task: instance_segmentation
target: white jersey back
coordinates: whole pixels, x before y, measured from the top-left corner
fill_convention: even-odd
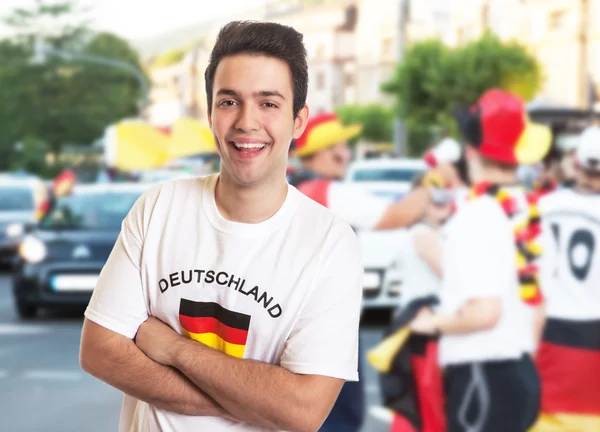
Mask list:
[[[547,304],[547,314],[551,318],[578,320],[600,319],[600,194],[584,194],[568,189],[561,189],[544,197],[538,202],[542,219],[542,234],[539,241],[543,251],[540,261],[540,280]]]

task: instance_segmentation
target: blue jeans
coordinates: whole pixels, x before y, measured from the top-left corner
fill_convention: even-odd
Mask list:
[[[359,357],[358,364],[359,382],[346,382],[343,386],[338,398],[331,411],[330,414],[318,432],[360,432],[364,421],[366,408],[365,405],[364,377],[362,373],[363,364],[363,354],[361,345],[359,342]]]

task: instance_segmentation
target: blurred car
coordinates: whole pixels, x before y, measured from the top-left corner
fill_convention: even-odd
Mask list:
[[[30,318],[35,316],[39,308],[55,308],[63,306],[83,306],[88,303],[100,272],[104,265],[117,239],[123,220],[135,202],[149,185],[140,184],[116,183],[112,184],[80,185],[76,186],[70,195],[59,197],[37,227],[26,235],[19,247],[19,257],[13,273],[13,295],[18,314],[23,318]]]
[[[190,178],[195,176],[188,171],[184,170],[166,169],[161,170],[153,170],[143,171],[139,173],[138,178],[139,182],[144,183],[155,183],[162,182],[179,179],[180,178]]]
[[[402,286],[402,249],[406,247],[406,233],[405,229],[380,231],[364,231],[358,233],[363,259],[364,272],[363,287],[363,309],[394,309],[399,306]],[[399,200],[410,191],[413,179],[427,169],[425,162],[420,159],[368,159],[353,162],[349,168],[345,180],[360,185],[369,193],[385,199],[391,203]]]
[[[396,201],[400,199],[410,190],[412,180],[427,169],[425,162],[419,159],[400,158],[402,159],[376,159],[358,160],[351,163],[344,180],[358,184],[367,191],[390,201]]]
[[[364,231],[358,233],[362,254],[364,271],[363,282],[363,306],[364,310],[375,309],[383,309],[392,310],[398,307],[401,299],[403,278],[403,262],[401,258],[403,250],[406,246],[407,237],[405,228],[396,230],[376,231]]]
[[[48,196],[48,190],[42,181],[34,177],[23,177],[4,174],[0,176],[0,265],[7,266],[14,265],[17,255],[17,248],[25,233],[30,227],[35,224],[38,217],[37,213],[42,203]]]

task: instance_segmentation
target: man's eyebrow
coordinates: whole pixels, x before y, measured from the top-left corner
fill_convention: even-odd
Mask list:
[[[277,97],[283,99],[281,100],[285,100],[285,98],[280,92],[276,91],[261,91],[254,93],[255,96],[262,97]]]
[[[263,91],[254,92],[252,97],[278,97],[285,101],[285,97],[279,92],[275,90],[261,90]],[[222,88],[217,91],[217,96],[225,95],[226,96],[231,96],[240,98],[242,94],[232,89]]]
[[[239,97],[240,95],[239,93],[234,90],[230,89],[220,89],[217,91],[217,95],[221,95],[234,96]]]

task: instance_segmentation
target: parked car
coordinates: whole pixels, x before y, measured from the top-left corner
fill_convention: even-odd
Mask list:
[[[406,246],[406,233],[404,229],[384,231],[367,231],[359,232],[358,236],[361,246],[365,271],[363,283],[363,309],[394,309],[399,305],[402,288],[402,274],[403,270],[402,251]],[[368,159],[353,162],[350,166],[346,176],[346,181],[359,184],[370,193],[392,202],[400,200],[411,188],[412,179],[427,169],[425,162],[419,159]]]
[[[42,181],[34,177],[21,177],[4,174],[0,176],[0,265],[12,267],[16,259],[18,246],[28,228],[36,223],[37,213],[42,203],[48,196],[48,190]]]
[[[19,255],[13,276],[13,295],[18,314],[23,318],[35,317],[39,308],[55,308],[65,306],[83,306],[88,303],[100,272],[104,265],[117,239],[123,220],[135,202],[149,186],[145,184],[111,183],[107,184],[85,185],[76,185],[71,194],[57,199],[50,210],[35,228],[26,235],[19,247]]]
[[[395,201],[401,199],[410,189],[412,180],[419,174],[425,171],[427,167],[424,161],[417,159],[371,159],[355,161],[349,165],[345,180],[351,182],[359,184],[372,194],[382,197],[390,201]]]

